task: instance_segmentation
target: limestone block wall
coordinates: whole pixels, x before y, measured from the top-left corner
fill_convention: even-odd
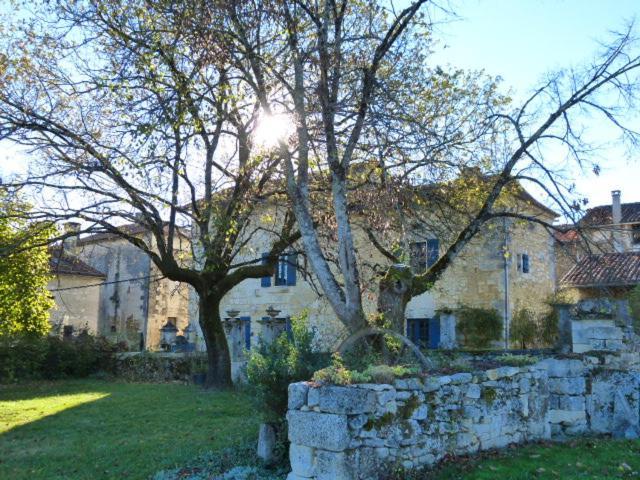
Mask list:
[[[304,382],[290,385],[288,415],[291,471],[287,480],[317,479],[375,479],[390,468],[398,467],[411,468],[433,465],[447,455],[459,455],[539,439],[562,438],[590,433],[610,433],[631,439],[638,436],[640,379],[637,354],[604,354],[600,357],[586,356],[576,359],[547,359],[528,367],[505,367],[479,372],[396,380],[393,385],[367,384],[348,386],[318,386]]]
[[[597,350],[619,351],[624,349],[624,332],[622,328],[616,325],[615,321],[610,319],[574,319],[571,324],[572,334],[573,352],[580,353]]]

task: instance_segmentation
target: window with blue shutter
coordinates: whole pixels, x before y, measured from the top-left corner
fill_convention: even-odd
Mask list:
[[[406,337],[418,346],[423,347],[429,346],[429,319],[423,318],[408,318],[407,321],[407,332]]]
[[[268,275],[261,278],[261,287],[270,287],[271,285],[271,279],[270,275]],[[267,253],[263,253],[262,256],[262,265],[266,265],[268,262],[268,258],[269,254]]]
[[[287,256],[287,265],[286,284],[290,286],[296,286],[297,258],[297,253],[289,253]]]
[[[282,286],[287,285],[288,258],[288,254],[284,254],[279,256],[276,268],[274,285],[278,286]]]
[[[429,268],[435,264],[439,258],[439,239],[428,239],[426,248],[427,262],[427,267]]]

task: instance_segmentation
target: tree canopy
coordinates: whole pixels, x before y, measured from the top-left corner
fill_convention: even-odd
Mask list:
[[[24,221],[21,214],[29,207],[12,199],[3,194],[0,199],[0,336],[19,334],[45,334],[50,330],[49,311],[54,304],[47,287],[48,282],[51,277],[48,250],[45,245],[49,237],[53,235],[54,229],[41,224],[30,224]],[[16,251],[16,246],[20,246],[20,250]]]

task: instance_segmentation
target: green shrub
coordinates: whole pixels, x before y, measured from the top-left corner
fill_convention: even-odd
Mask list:
[[[457,330],[462,335],[465,345],[472,348],[486,348],[490,346],[492,341],[496,341],[502,339],[503,327],[503,321],[499,313],[494,309],[490,309],[467,307],[462,307],[456,310],[457,322]]]
[[[510,332],[510,340],[518,345],[520,348],[525,349],[533,344],[536,340],[538,336],[538,326],[535,313],[528,309],[523,308],[516,311],[511,321]]]
[[[313,375],[313,381],[324,384],[341,385],[347,385],[352,383],[353,372],[346,368],[342,359],[339,353],[333,353],[331,365],[317,371]],[[359,381],[366,381],[365,377],[361,376],[357,376]]]
[[[559,319],[557,311],[552,308],[549,312],[541,315],[539,321],[539,336],[543,345],[548,346],[552,346],[556,343],[558,336],[558,327]]]
[[[288,385],[294,382],[311,379],[314,372],[328,363],[327,354],[315,352],[312,347],[314,334],[308,329],[306,315],[291,320],[292,324],[291,332],[282,334],[273,342],[269,344],[261,342],[250,352],[247,368],[247,374],[249,385],[256,408],[265,422],[277,424],[283,421],[287,408]]]
[[[96,337],[86,333],[82,333],[76,337],[62,339],[57,337],[32,334],[19,334],[0,337],[0,383],[45,379],[50,380],[73,377],[84,377],[99,372],[114,373],[116,364],[115,355],[119,347],[100,337]]]

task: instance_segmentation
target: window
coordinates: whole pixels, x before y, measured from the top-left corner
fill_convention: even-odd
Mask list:
[[[406,325],[407,331],[407,337],[418,346],[424,348],[439,348],[440,344],[440,323],[439,318],[409,318]]]
[[[528,254],[521,253],[523,254],[517,254],[517,268],[518,272],[525,274],[531,273],[530,272],[530,259]]]
[[[412,271],[416,274],[422,273],[426,270],[427,264],[427,246],[426,242],[414,242],[410,244],[410,264]]]
[[[423,347],[427,347],[429,342],[428,319],[420,318],[411,318],[407,320],[407,337],[414,343],[418,346]]]
[[[297,262],[297,253],[293,252],[289,252],[280,256],[276,265],[274,277],[274,286],[296,286]],[[272,283],[271,276],[266,276],[261,278],[261,287],[270,287]],[[262,253],[262,265],[267,264],[269,253]]]
[[[632,226],[632,243],[635,245],[640,245],[640,225],[636,225]]]
[[[287,281],[288,259],[288,255],[284,254],[279,257],[275,274],[275,285],[278,286],[288,285]]]
[[[435,264],[439,257],[439,239],[429,239],[425,242],[414,242],[410,244],[410,265],[413,272],[417,274],[422,273]]]

